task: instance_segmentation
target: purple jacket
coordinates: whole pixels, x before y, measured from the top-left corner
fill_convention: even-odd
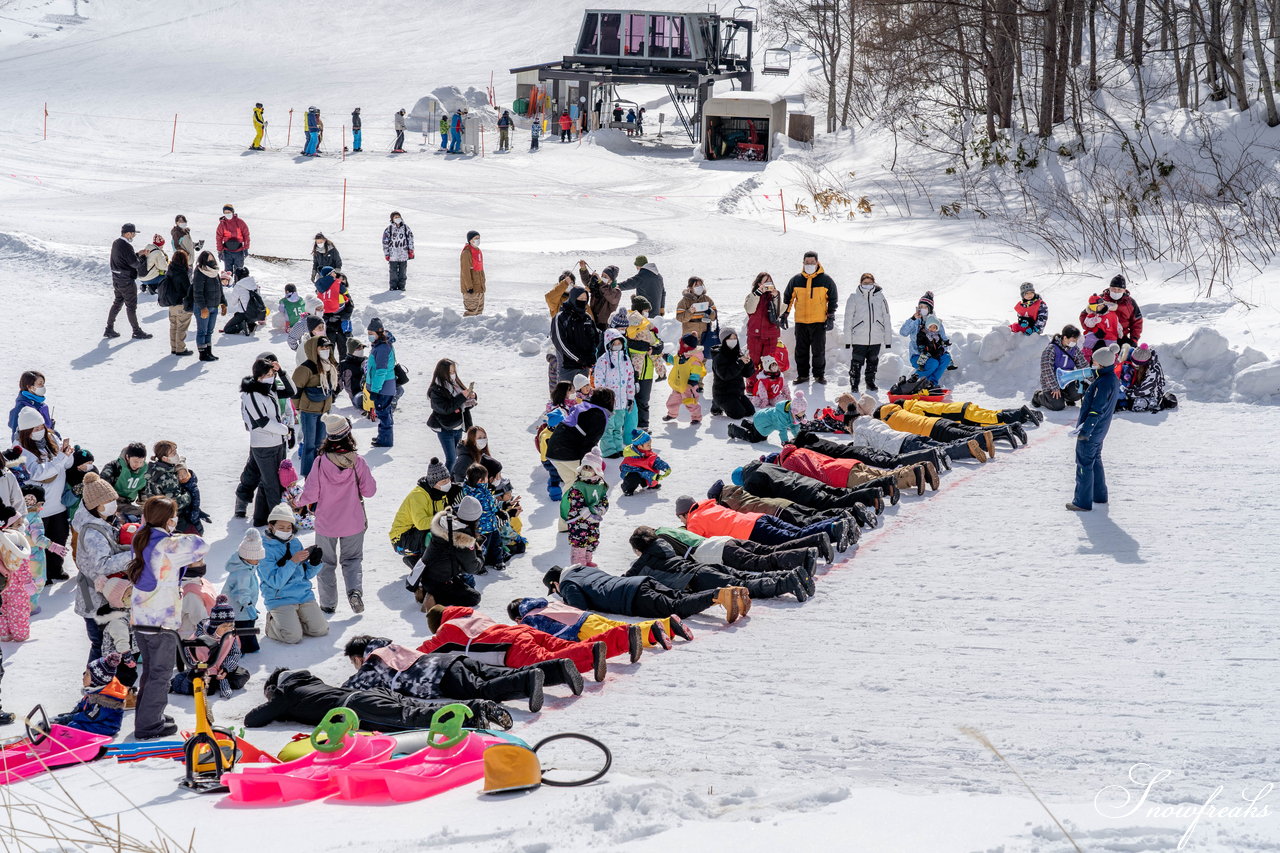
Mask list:
[[[376,495],[376,483],[365,461],[356,454],[353,467],[341,468],[331,459],[328,453],[317,458],[297,502],[298,506],[315,504],[315,532],[319,535],[333,537],[351,536],[367,530],[367,520],[362,499]]]

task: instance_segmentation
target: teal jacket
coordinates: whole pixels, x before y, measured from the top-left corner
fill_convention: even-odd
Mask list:
[[[774,407],[761,410],[753,416],[753,426],[762,435],[766,436],[775,431],[779,433],[782,444],[790,444],[798,433],[798,427],[794,424],[788,403],[784,401],[777,403]]]

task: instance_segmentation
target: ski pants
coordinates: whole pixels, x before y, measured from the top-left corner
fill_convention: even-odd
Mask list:
[[[949,353],[943,353],[940,358],[930,357],[922,368],[917,368],[917,373],[925,379],[931,388],[939,387],[943,375],[953,361]]]
[[[389,289],[404,291],[407,279],[407,261],[389,261]]]
[[[265,128],[265,125],[255,125],[255,135],[250,147],[254,148],[258,148],[262,146],[263,137]]]
[[[305,132],[305,143],[303,153],[304,156],[311,156],[317,153],[319,142],[319,136],[318,132],[312,131]]]
[[[482,699],[496,701],[528,697],[530,681],[528,671],[517,670],[509,667],[493,665],[473,658],[463,656],[456,659],[445,668],[438,686],[440,697],[455,699]],[[429,699],[440,698],[434,696],[415,697]]]
[[[349,536],[333,537],[316,534],[315,541],[320,546],[323,564],[317,575],[317,593],[322,608],[335,608],[338,600],[336,572],[341,565],[344,586],[348,594],[354,591],[362,592],[364,536],[364,531]]]
[[[1090,510],[1094,503],[1108,503],[1108,492],[1102,458],[1103,439],[1085,439],[1081,438],[1076,440],[1076,483],[1073,504],[1081,509]]]
[[[129,322],[135,333],[141,331],[137,316],[137,299],[138,295],[136,282],[130,281],[125,283],[113,283],[114,298],[109,310],[106,327],[109,331],[114,329],[114,325],[121,308],[124,307]]]
[[[281,502],[282,491],[279,478],[279,465],[287,457],[283,440],[280,444],[268,447],[255,447],[251,448],[236,491],[237,505],[247,507],[250,501],[255,501],[252,520],[255,527],[265,526],[269,512]]]
[[[135,641],[141,653],[142,671],[138,686],[134,735],[138,739],[156,736],[165,725],[164,712],[167,707],[169,688],[179,649],[179,638],[176,632],[164,629],[136,628]]]
[[[461,131],[451,130],[449,136],[450,141],[448,149],[449,153],[462,153],[462,136]]]
[[[772,516],[761,516],[755,523],[751,535],[751,540],[768,545],[782,545],[799,538],[819,533],[825,534],[830,531],[831,523],[827,522],[802,528],[790,524]]]
[[[423,581],[423,589],[438,604],[444,606],[475,607],[480,603],[481,595],[461,578],[457,577],[445,583],[434,583],[427,581]]]
[[[398,130],[396,134],[395,142],[393,146],[394,150],[402,150],[403,148],[405,133],[403,130]]]
[[[362,151],[362,129],[353,129],[353,151]]]
[[[504,661],[505,665],[511,667],[524,667],[547,661],[566,659],[571,661],[579,672],[591,672],[594,668],[594,641],[584,641],[574,642],[563,640],[532,628],[528,629],[517,637],[507,648]],[[563,683],[563,679],[552,681],[552,673],[548,672],[547,684]],[[484,643],[482,634],[475,642]]]
[[[1043,390],[1037,391],[1033,397],[1034,402],[1051,411],[1063,411],[1069,405],[1077,403],[1083,397],[1079,381],[1073,381],[1061,390],[1060,396],[1054,397],[1050,392]]]
[[[854,391],[858,391],[861,374],[865,373],[866,388],[871,389],[875,388],[881,344],[872,345],[854,344],[851,348],[849,376],[851,387]]]
[[[637,426],[645,431],[649,430],[650,408],[650,397],[654,379],[641,379],[636,381],[636,396],[635,401]]]
[[[326,636],[329,631],[329,624],[315,599],[303,603],[282,605],[268,611],[265,626],[265,634],[272,639],[285,644],[299,644],[304,637]]]
[[[806,547],[800,547],[798,543],[805,540],[798,540],[786,549],[778,549],[768,548],[763,552],[754,551],[749,548],[750,541],[744,540],[745,544],[727,543],[724,548],[722,559],[725,566],[744,574],[755,574],[790,570],[801,567],[805,561]]]
[[[631,615],[647,618],[666,618],[674,615],[685,618],[701,613],[714,605],[716,590],[710,590],[694,593],[678,593],[651,578],[646,578],[643,584],[636,590],[633,601]]]
[[[632,623],[609,619],[598,614],[592,613],[587,615],[578,632],[578,640],[605,641],[608,657],[629,653],[629,630]],[[652,632],[655,624],[662,623],[663,629],[670,637],[671,633],[669,620],[649,620],[636,623],[641,629],[642,643],[643,647],[651,647],[655,645]]]
[[[396,395],[376,393],[372,395],[378,424],[378,428],[375,446],[388,447],[393,446],[394,436],[393,405],[396,400]]]
[[[247,251],[242,249],[237,251],[223,250],[220,254],[222,260],[224,264],[224,269],[233,271],[244,266],[247,255]],[[216,310],[216,306],[210,309],[211,315]]]
[[[798,378],[816,377],[825,377],[826,357],[826,322],[818,323],[795,323],[796,346],[795,361]]]

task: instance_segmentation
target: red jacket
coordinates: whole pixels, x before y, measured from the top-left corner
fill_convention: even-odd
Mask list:
[[[553,659],[570,659],[581,673],[590,671],[594,666],[592,642],[569,642],[524,625],[510,625],[496,622],[488,616],[477,613],[471,608],[453,606],[444,608],[440,630],[418,647],[419,652],[461,652],[487,663],[512,667],[522,667]]]
[[[1126,337],[1135,345],[1139,342],[1143,327],[1143,319],[1140,307],[1127,291],[1117,304],[1116,310],[1108,313],[1114,316],[1117,322],[1119,337]],[[1084,326],[1084,320],[1088,313],[1086,310],[1081,312],[1080,317],[1082,331],[1089,331]]]
[[[787,470],[809,477],[836,488],[847,488],[849,484],[849,476],[853,466],[861,464],[858,460],[832,458],[804,448],[786,445],[778,456],[778,464]]]
[[[573,123],[571,118],[567,113],[560,115],[559,123],[562,130],[568,130],[572,128]]]
[[[750,539],[756,522],[763,514],[758,512],[738,512],[711,500],[693,505],[686,517],[686,528],[691,532],[703,537],[720,536],[727,536],[738,539]]]
[[[250,233],[247,224],[236,215],[229,219],[220,219],[216,230],[216,248],[219,253],[223,252],[225,243],[229,239],[239,240],[242,245],[240,249],[235,251],[249,251],[250,241]]]

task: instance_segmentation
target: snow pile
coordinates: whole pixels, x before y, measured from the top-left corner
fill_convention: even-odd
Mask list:
[[[91,250],[86,247],[41,240],[22,233],[0,232],[0,265],[8,272],[20,271],[37,272],[70,278],[78,282],[87,281],[110,282],[110,270],[106,255],[100,250]]]

